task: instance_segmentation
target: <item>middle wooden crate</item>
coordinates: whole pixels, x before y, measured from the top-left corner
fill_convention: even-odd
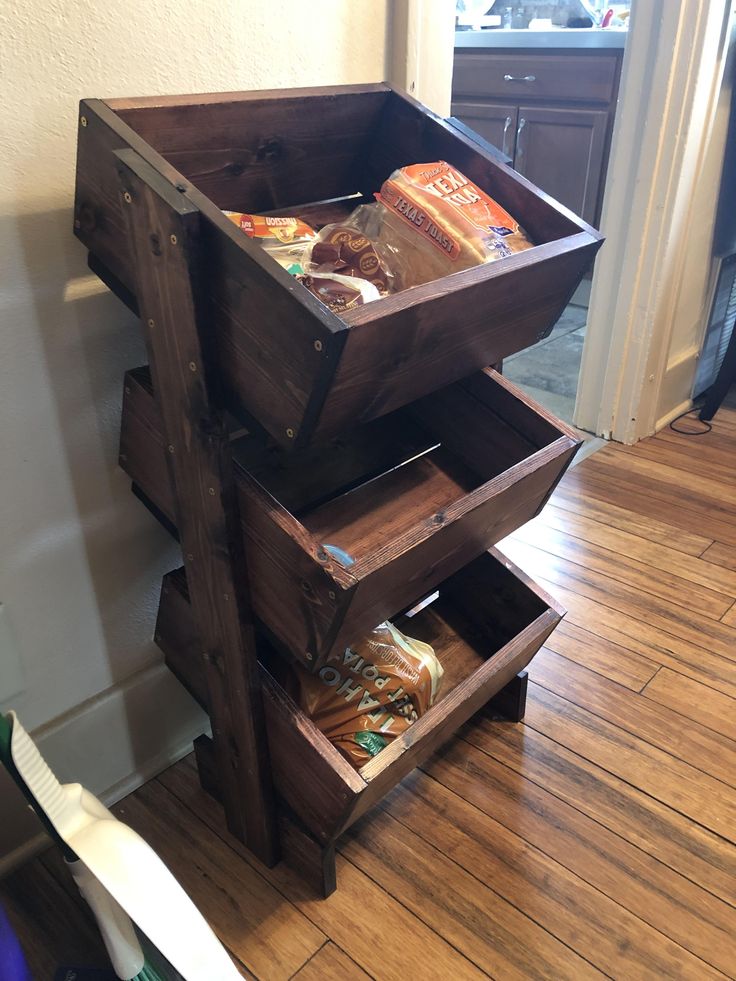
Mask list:
[[[578,434],[545,412],[494,370],[487,369],[336,439],[289,453],[241,431],[233,434],[233,451],[253,610],[272,638],[308,667],[316,670],[326,658],[400,610],[406,608],[540,511],[579,446]],[[176,505],[168,474],[162,428],[147,368],[126,374],[121,440],[120,463],[146,498],[170,523],[176,524]]]

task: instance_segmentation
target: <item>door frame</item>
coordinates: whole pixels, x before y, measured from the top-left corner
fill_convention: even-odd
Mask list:
[[[607,175],[601,226],[607,240],[596,262],[575,412],[576,425],[607,438],[632,443],[654,432],[691,403],[687,401],[660,415],[660,404],[685,260],[685,231],[692,216],[693,192],[713,124],[718,93],[722,81],[732,0],[632,0],[631,23],[627,38]],[[390,77],[443,116],[449,113],[454,45],[454,21],[448,17],[449,0],[396,0],[389,63]]]
[[[693,216],[694,192],[712,129],[725,60],[731,3],[724,0],[633,0],[609,165],[601,226],[607,240],[596,264],[574,418],[579,427],[628,444],[651,434],[691,404],[690,400],[667,408],[661,417],[661,399],[686,258],[687,227]]]

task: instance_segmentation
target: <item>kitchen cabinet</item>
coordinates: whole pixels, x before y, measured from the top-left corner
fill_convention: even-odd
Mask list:
[[[618,87],[622,51],[580,52],[570,49],[551,52],[504,50],[463,51],[456,49],[452,109],[453,114],[510,157],[515,169],[591,224],[598,224]]]

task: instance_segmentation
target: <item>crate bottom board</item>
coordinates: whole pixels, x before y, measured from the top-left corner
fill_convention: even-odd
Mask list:
[[[433,645],[445,671],[442,692],[435,705],[419,721],[356,772],[289,696],[284,672],[289,666],[262,639],[259,648],[264,707],[275,791],[318,841],[327,844],[364,813],[525,668],[564,612],[496,551],[487,552],[440,585],[438,599],[411,618],[394,619],[401,630]],[[188,600],[183,569],[165,576],[155,639],[165,653],[167,665],[197,699],[207,709],[204,665]]]

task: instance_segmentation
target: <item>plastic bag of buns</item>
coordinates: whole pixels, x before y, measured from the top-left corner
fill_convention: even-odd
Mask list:
[[[269,216],[229,211],[223,213],[249,237],[253,239],[282,266],[295,275],[303,272],[302,257],[307,246],[317,236],[315,230],[304,221],[296,217]]]
[[[408,637],[387,621],[378,626],[359,642],[334,655],[314,674],[299,666],[295,668],[298,688],[296,697],[302,709],[352,765],[359,768],[410,727],[435,702],[441,683],[443,670],[431,646],[421,641]]]
[[[443,161],[411,165],[395,170],[383,184],[378,198],[382,206],[379,235],[374,241],[378,250],[390,249],[399,257],[414,253],[414,261],[401,263],[401,288],[417,285],[483,263],[496,260],[530,248],[533,244],[518,222],[493,199],[457,169]]]

